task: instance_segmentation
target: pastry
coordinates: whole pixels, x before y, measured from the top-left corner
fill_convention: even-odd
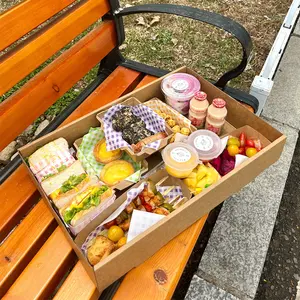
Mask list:
[[[100,174],[100,178],[103,182],[109,186],[112,186],[117,184],[131,175],[135,172],[134,168],[131,163],[128,162],[124,160],[115,160],[105,165]]]
[[[93,239],[92,244],[87,250],[87,257],[91,265],[95,265],[103,259],[110,255],[115,249],[115,245],[114,244],[111,240],[106,237],[102,235],[100,235]]]
[[[98,142],[95,146],[93,152],[95,158],[99,163],[106,164],[110,162],[118,159],[122,157],[123,151],[119,149],[114,150],[110,151],[107,151],[106,146],[106,141],[104,137],[103,139]]]

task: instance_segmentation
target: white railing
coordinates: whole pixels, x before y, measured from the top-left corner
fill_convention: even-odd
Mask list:
[[[293,0],[288,12],[280,29],[275,40],[267,58],[259,76],[255,76],[250,89],[250,93],[257,98],[259,102],[259,106],[257,114],[260,115],[271,91],[273,86],[273,79],[287,44],[290,36],[291,35],[300,11],[300,0]]]

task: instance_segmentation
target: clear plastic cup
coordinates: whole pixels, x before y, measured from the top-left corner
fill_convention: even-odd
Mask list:
[[[193,97],[195,93],[199,91],[201,86],[199,80],[193,76],[185,73],[176,73],[167,77],[162,81],[161,86],[162,92],[164,93],[167,104],[172,107],[180,113],[184,115],[188,114],[190,101]]]
[[[185,143],[179,142],[175,142],[170,144],[163,149],[162,153],[162,157],[165,164],[166,171],[172,176],[178,178],[184,178],[188,177],[195,167],[199,164],[199,160],[197,151],[191,146]]]
[[[195,148],[201,161],[209,161],[217,157],[221,154],[223,149],[220,137],[218,135],[211,131],[207,130],[198,130],[194,132],[188,137],[188,144]]]

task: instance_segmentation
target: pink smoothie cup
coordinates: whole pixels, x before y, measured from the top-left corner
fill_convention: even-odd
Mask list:
[[[161,87],[163,94],[164,92],[166,103],[172,107],[180,113],[184,115],[188,114],[190,101],[193,98],[194,94],[200,90],[200,83],[198,79],[191,75],[184,73],[177,73],[169,76],[164,79],[161,84]]]

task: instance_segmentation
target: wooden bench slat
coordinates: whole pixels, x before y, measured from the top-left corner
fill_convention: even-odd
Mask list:
[[[0,298],[4,295],[9,288],[40,248],[50,235],[57,225],[49,210],[43,201],[40,201],[31,211],[8,238],[0,247]]]
[[[31,261],[27,266],[8,291],[2,299],[47,299],[54,291],[60,281],[75,260],[75,255],[71,247],[63,234],[62,230],[58,227],[57,227],[50,237]]]
[[[31,40],[20,49],[4,59],[0,64],[1,73],[0,76],[0,94],[3,94],[31,72],[34,70],[68,43],[87,28],[102,17],[106,13],[110,10],[109,3],[105,0],[89,0],[81,5],[75,10],[70,11],[68,15],[63,17],[54,24],[51,27],[40,34],[33,40]],[[16,70],[13,73],[12,70]]]
[[[30,81],[19,91],[0,104],[0,116],[1,120],[0,133],[0,151],[23,131],[27,127],[82,77],[104,57],[111,51],[116,44],[116,37],[114,25],[112,21],[106,21],[93,30],[71,48],[65,52]]]
[[[67,300],[72,299],[81,300],[94,299],[98,299],[100,293],[98,291],[95,285],[86,272],[81,262],[77,262],[77,263],[55,296],[53,300]]]
[[[150,75],[148,75],[144,77],[140,82],[136,88],[137,88],[137,89],[146,85],[152,82],[158,78]]]
[[[0,16],[0,20],[1,28],[0,51],[4,49],[11,44],[54,15],[72,3],[75,0],[51,0],[51,5],[49,5],[49,0],[25,0],[18,5],[5,12]]]
[[[18,223],[21,218],[38,198],[38,195],[35,187],[27,172],[25,166],[21,165],[0,187],[0,198],[4,204],[0,212],[0,241],[5,238],[12,228]],[[62,125],[64,125],[113,100],[124,94],[127,90],[132,88],[140,76],[138,72],[121,67],[119,67],[80,105],[69,117],[68,117]]]
[[[171,299],[180,278],[205,222],[208,216],[204,216],[198,221],[175,238],[142,264],[129,272],[125,277],[115,295],[113,299],[115,300],[128,299],[141,299],[145,300],[158,299],[162,300]],[[160,284],[153,278],[156,270],[162,270],[167,275],[167,280],[165,284]]]
[[[141,78],[141,74],[133,70],[127,69],[121,66],[119,66],[83,103],[62,123],[62,126],[67,124],[84,115],[116,99],[130,91],[136,86]]]
[[[0,243],[22,218],[39,198],[38,193],[35,187],[26,170],[25,166],[21,165],[4,183],[0,185],[0,198],[3,204],[0,210]]]

